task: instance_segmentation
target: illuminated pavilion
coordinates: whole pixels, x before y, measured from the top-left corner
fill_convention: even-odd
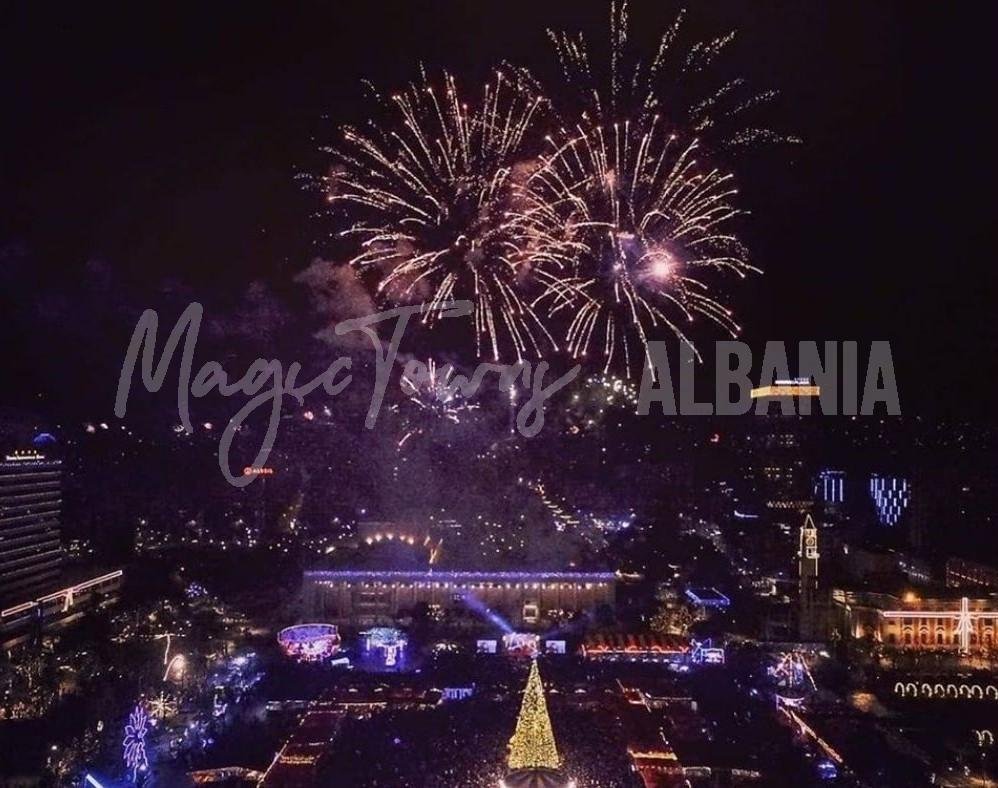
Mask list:
[[[500,788],[574,788],[575,783],[564,776],[559,769],[560,759],[546,705],[545,697],[536,659],[533,659],[514,732],[510,740],[507,764],[510,771],[500,783]]]

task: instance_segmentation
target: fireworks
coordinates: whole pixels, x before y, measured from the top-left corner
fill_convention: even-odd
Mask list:
[[[381,302],[422,305],[422,322],[432,327],[453,300],[470,300],[476,355],[498,361],[512,349],[517,361],[562,350],[575,359],[598,358],[604,374],[617,369],[630,379],[645,364],[650,340],[672,335],[693,348],[691,325],[699,316],[736,336],[740,329],[716,288],[722,272],[741,277],[756,271],[736,234],[735,221],[741,213],[732,175],[713,163],[713,154],[758,141],[800,141],[751,124],[753,113],[777,95],[773,91],[751,92],[740,77],[710,84],[713,63],[735,37],[733,33],[686,44],[683,11],[667,29],[649,59],[630,46],[627,2],[610,4],[610,63],[598,65],[584,36],[549,30],[565,79],[553,108],[527,70],[517,67],[495,72],[472,103],[465,102],[453,77],[444,72],[439,88],[425,76],[388,100],[382,122],[370,121],[363,130],[347,127],[324,186],[331,206],[353,223],[339,234],[356,244],[350,261],[375,288]]]
[[[609,25],[609,63],[598,65],[588,41],[580,34],[549,30],[548,34],[554,46],[567,90],[557,92],[574,98],[573,112],[587,128],[630,120],[635,123],[667,111],[670,122],[692,135],[711,139],[718,148],[730,149],[760,142],[799,143],[800,139],[766,128],[749,125],[754,112],[777,98],[776,90],[752,91],[741,76],[710,85],[711,66],[733,41],[736,34],[732,31],[707,40],[684,43],[685,11],[680,11],[659,39],[654,55],[649,60],[630,46],[628,3],[611,2]]]
[[[448,364],[438,367],[433,359],[429,359],[425,365],[408,364],[401,378],[401,386],[409,401],[424,411],[430,412],[454,423],[459,423],[463,413],[477,409],[477,405],[469,403],[454,382],[454,371],[452,365]]]
[[[578,386],[562,410],[567,434],[574,435],[587,433],[604,427],[604,420],[609,412],[636,413],[638,404],[638,390],[636,385],[624,378],[613,375],[600,374],[587,377],[582,385]]]
[[[382,127],[372,123],[367,131],[346,128],[343,148],[332,151],[339,164],[327,181],[329,202],[359,219],[340,235],[359,241],[360,249],[350,263],[376,275],[378,295],[395,303],[421,303],[425,309],[423,321],[431,325],[448,304],[456,299],[472,301],[476,352],[499,361],[504,341],[510,340],[518,360],[528,351],[538,351],[540,342],[553,342],[521,293],[520,281],[526,272],[515,205],[515,183],[529,167],[528,137],[545,102],[520,79],[509,79],[499,72],[487,83],[475,107],[463,102],[453,77],[444,73],[442,91],[425,79],[391,98],[390,120]]]
[[[420,362],[409,361],[401,377],[400,386],[407,400],[415,409],[416,413],[425,415],[435,420],[442,420],[457,424],[470,412],[478,409],[478,405],[468,401],[454,381],[454,370],[452,365],[446,364],[438,367],[435,361],[431,359],[424,365]],[[405,433],[396,446],[401,450],[409,440],[425,432],[425,427],[419,425],[412,417],[406,419]]]
[[[576,134],[560,144],[528,181],[531,206],[525,213],[536,232],[537,246],[544,252],[536,273],[547,289],[534,303],[548,303],[550,316],[570,314],[565,340],[566,350],[579,359],[597,351],[604,360],[603,372],[620,365],[629,378],[646,356],[647,342],[663,329],[692,346],[684,327],[701,315],[736,336],[739,330],[730,310],[714,297],[708,277],[723,271],[742,277],[756,269],[747,262],[745,249],[730,226],[739,213],[732,176],[697,160],[697,141],[682,142],[655,116],[646,124],[625,123]]]

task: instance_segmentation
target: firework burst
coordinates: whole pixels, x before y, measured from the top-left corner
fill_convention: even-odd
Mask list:
[[[408,362],[400,380],[400,386],[409,406],[404,421],[404,433],[396,447],[401,451],[410,440],[426,433],[425,418],[434,422],[443,421],[458,424],[471,412],[478,409],[478,405],[469,401],[455,384],[453,367],[449,364],[439,366],[431,359],[424,364]]]
[[[548,304],[548,315],[568,315],[565,349],[577,359],[597,354],[604,360],[604,374],[617,366],[629,377],[647,358],[647,343],[666,332],[693,346],[685,328],[699,315],[722,327],[734,337],[740,330],[729,309],[715,297],[710,280],[724,271],[742,277],[756,269],[748,263],[746,251],[732,230],[733,220],[742,212],[736,205],[737,190],[730,175],[699,161],[697,141],[683,142],[655,116],[646,123],[620,123],[607,129],[581,130],[559,144],[527,182],[531,205],[525,212],[526,222],[535,227],[538,265],[535,274],[546,288],[534,305]]]
[[[477,353],[499,360],[508,342],[518,359],[554,342],[521,294],[520,281],[526,274],[516,204],[516,182],[526,177],[531,165],[528,141],[546,102],[523,78],[512,79],[496,72],[473,107],[463,101],[453,76],[443,74],[443,90],[433,87],[426,78],[390,98],[388,122],[382,126],[371,123],[366,131],[346,128],[342,147],[331,151],[337,163],[326,183],[330,205],[345,209],[356,223],[340,234],[360,243],[351,263],[376,277],[378,296],[393,303],[422,303],[424,322],[431,325],[452,300],[470,300]]]
[[[588,126],[610,125],[628,119],[635,121],[646,120],[656,114],[667,114],[672,124],[688,133],[710,141],[718,148],[732,149],[759,143],[799,143],[800,139],[752,123],[756,112],[773,101],[779,94],[774,90],[753,91],[742,76],[720,81],[712,79],[713,65],[734,40],[737,34],[732,30],[711,39],[689,41],[684,34],[686,11],[679,11],[672,24],[660,35],[653,57],[647,58],[631,44],[628,5],[626,0],[611,3],[609,25],[609,63],[598,63],[593,48],[582,34],[549,30],[548,35],[554,46],[567,90],[557,92],[568,97],[574,113]]]
[[[562,410],[565,432],[570,435],[580,435],[604,429],[606,417],[612,413],[621,414],[637,412],[639,393],[636,384],[624,378],[615,375],[595,374],[587,377],[575,390]]]

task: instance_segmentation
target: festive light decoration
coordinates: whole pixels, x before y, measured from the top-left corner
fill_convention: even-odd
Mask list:
[[[136,782],[139,773],[148,770],[148,759],[146,749],[146,739],[148,732],[149,717],[142,704],[137,704],[132,711],[125,726],[122,745],[123,749],[123,759],[126,767],[130,772],[131,781]]]
[[[936,699],[957,699],[998,701],[998,685],[987,685],[962,683],[958,685],[954,683],[943,684],[939,683],[931,684],[927,682],[918,683],[898,681],[894,687],[894,692],[901,697]]]
[[[725,648],[721,647],[715,647],[712,643],[712,639],[708,638],[702,642],[693,640],[691,644],[693,650],[690,661],[694,664],[721,665],[725,664],[726,658]]]
[[[310,623],[291,626],[281,630],[278,634],[277,640],[282,650],[287,656],[295,658],[302,662],[315,662],[329,658],[339,650],[341,639],[336,625],[323,623]]]
[[[5,618],[21,613],[34,608],[40,608],[56,601],[61,601],[62,611],[66,612],[73,607],[76,595],[94,590],[101,591],[103,586],[121,578],[124,570],[117,570],[56,591],[34,600],[22,603],[14,607],[0,611],[0,617]]]
[[[548,712],[543,687],[539,673],[537,661],[533,660],[525,689],[519,714],[514,732],[509,744],[508,766],[511,770],[524,769],[558,769],[560,761]]]
[[[898,477],[886,477],[875,474],[870,477],[870,495],[874,502],[878,519],[883,525],[892,526],[897,524],[910,503],[911,497],[911,485],[906,479]]]
[[[186,657],[182,654],[176,654],[171,658],[167,664],[161,681],[165,682],[171,678],[171,672],[175,680],[182,679],[186,665]]]
[[[364,640],[365,649],[379,651],[385,666],[390,667],[396,666],[403,654],[408,642],[404,633],[397,629],[388,627],[376,627],[360,633]]]
[[[504,581],[555,582],[564,581],[582,583],[604,583],[616,580],[616,574],[611,572],[511,571],[430,571],[426,572],[391,570],[380,571],[366,570],[309,570],[304,573],[306,579],[310,578],[318,580],[365,580],[376,581],[388,579],[408,581],[445,582]]]
[[[970,651],[972,638],[976,638],[977,625],[979,621],[989,622],[993,625],[998,623],[998,612],[986,611],[971,611],[969,604],[969,598],[962,596],[959,611],[931,610],[901,610],[883,611],[881,615],[887,619],[901,619],[902,621],[933,620],[938,622],[950,620],[956,622],[955,633],[959,638],[960,651],[965,653]]]
[[[569,511],[557,501],[540,480],[535,481],[521,478],[519,482],[535,493],[552,517],[557,531],[564,531],[568,528],[573,528],[579,526],[579,519],[575,514]]]
[[[775,665],[768,667],[767,672],[776,682],[779,687],[796,690],[817,689],[816,684],[801,652],[793,651],[783,653],[779,656]]]
[[[506,653],[511,656],[530,657],[536,657],[539,651],[540,640],[538,635],[534,633],[522,633],[515,632],[504,634],[502,638],[503,646]]]
[[[727,608],[730,604],[730,599],[715,588],[690,588],[686,589],[685,593],[688,599],[695,605],[706,608]]]
[[[840,504],[844,502],[844,492],[845,472],[837,470],[825,469],[820,472],[815,483],[815,496],[820,495],[821,499],[827,504]]]
[[[164,667],[168,665],[170,660],[169,657],[169,653],[172,643],[172,638],[175,633],[169,632],[154,635],[154,639],[161,639],[165,638],[166,642],[163,658],[163,663]]]
[[[224,687],[220,686],[216,686],[213,694],[212,707],[212,715],[217,718],[225,715],[228,705],[224,698]]]
[[[691,650],[691,644],[688,638],[678,635],[647,633],[632,634],[593,632],[586,637],[581,646],[581,654],[588,659],[640,661],[645,662],[678,662],[687,658]]]
[[[161,691],[160,695],[150,702],[150,707],[153,717],[163,720],[176,714],[178,710],[177,702],[173,699],[166,696],[165,692]]]
[[[796,725],[802,735],[810,739],[833,761],[838,764],[844,764],[844,759],[834,748],[813,729],[804,720],[794,709],[785,705],[778,706],[779,711],[787,717],[790,721]]]

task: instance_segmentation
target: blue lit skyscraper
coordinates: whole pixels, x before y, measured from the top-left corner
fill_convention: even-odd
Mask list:
[[[844,501],[844,489],[845,475],[844,471],[825,469],[819,473],[815,483],[815,494],[825,505],[841,505]]]

